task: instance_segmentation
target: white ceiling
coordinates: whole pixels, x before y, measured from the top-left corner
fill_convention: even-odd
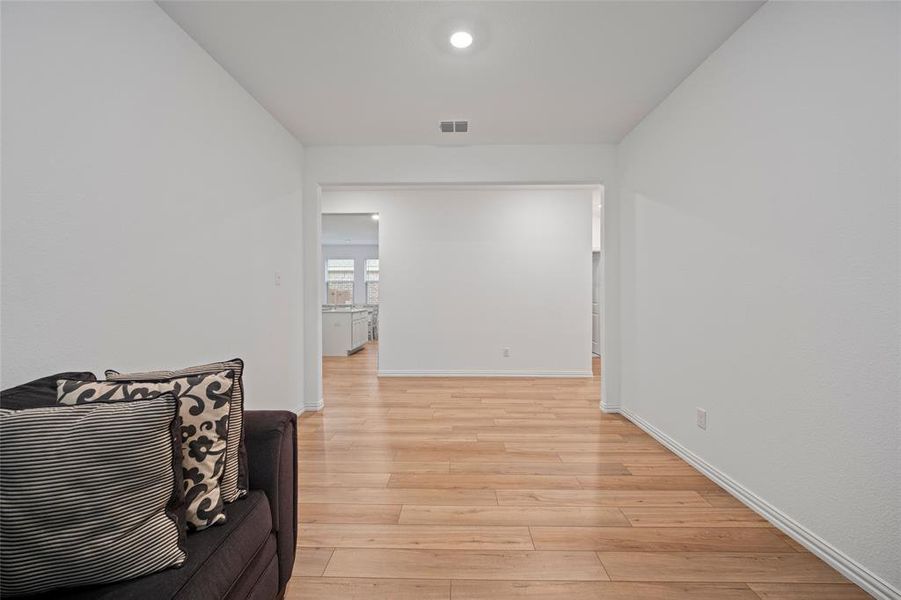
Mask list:
[[[357,215],[353,214],[322,214],[322,230],[321,243],[327,245],[364,244],[378,244],[378,221],[372,219],[370,214]]]
[[[304,144],[529,144],[617,142],[758,8],[762,1],[478,2],[295,2],[178,0],[159,2],[163,9],[197,41]],[[452,49],[446,39],[458,27],[473,31],[476,42],[466,52]],[[439,134],[439,120],[469,119],[469,134]]]

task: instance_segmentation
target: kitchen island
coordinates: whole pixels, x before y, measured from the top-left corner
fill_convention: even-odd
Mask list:
[[[369,335],[369,311],[364,308],[343,308],[323,307],[322,317],[323,329],[323,356],[348,356],[362,349],[368,341]]]

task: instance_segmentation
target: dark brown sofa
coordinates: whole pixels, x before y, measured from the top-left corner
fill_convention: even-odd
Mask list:
[[[248,454],[249,492],[247,496],[226,506],[226,523],[188,534],[186,543],[187,559],[181,568],[169,569],[140,578],[114,584],[53,591],[28,599],[117,600],[171,599],[184,600],[271,600],[283,596],[294,565],[297,529],[297,427],[295,414],[284,411],[245,411],[245,442]],[[56,379],[67,378],[91,380],[94,376],[89,373],[60,373],[0,392],[0,408],[18,409],[56,404]]]

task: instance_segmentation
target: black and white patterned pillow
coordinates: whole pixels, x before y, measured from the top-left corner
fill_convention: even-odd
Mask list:
[[[246,495],[248,488],[248,478],[247,459],[243,431],[243,377],[244,363],[239,357],[231,360],[190,367],[175,371],[162,370],[149,372],[123,373],[113,370],[106,370],[105,375],[108,381],[132,381],[136,382],[167,381],[179,377],[230,370],[234,372],[234,385],[231,392],[229,426],[225,469],[221,482],[222,496],[226,504]]]
[[[151,398],[170,391],[178,398],[181,421],[181,447],[184,491],[186,503],[186,522],[191,529],[199,530],[225,521],[224,504],[220,485],[225,466],[229,423],[230,398],[233,386],[233,371],[181,377],[164,382],[87,382],[63,380],[58,381],[58,402],[67,406],[96,402],[113,402]]]
[[[64,587],[108,583],[133,578],[182,564],[185,560],[179,443],[177,437],[177,401],[171,393],[150,400],[0,411],[0,568],[0,597],[36,593]]]

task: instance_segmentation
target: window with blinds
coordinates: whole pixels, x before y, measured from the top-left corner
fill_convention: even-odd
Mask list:
[[[366,259],[365,264],[364,279],[365,283],[366,299],[367,304],[379,304],[379,259]]]
[[[326,267],[326,278],[327,304],[353,304],[354,288],[354,259],[328,259]]]

